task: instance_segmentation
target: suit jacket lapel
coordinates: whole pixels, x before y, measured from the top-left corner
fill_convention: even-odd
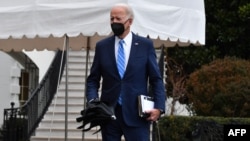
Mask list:
[[[120,77],[119,72],[117,66],[115,52],[115,36],[112,36],[110,41],[108,45],[109,46],[111,47],[108,47],[109,51],[107,52],[109,53],[108,56],[111,56],[113,67],[111,68],[114,68],[116,73],[116,75],[119,79]]]
[[[125,74],[124,78],[126,75],[126,73],[129,68],[130,70],[130,64],[134,62],[133,61],[136,56],[137,52],[139,48],[138,49],[139,45],[139,44],[137,36],[133,33],[132,36],[132,40],[130,54],[127,66],[125,73]]]

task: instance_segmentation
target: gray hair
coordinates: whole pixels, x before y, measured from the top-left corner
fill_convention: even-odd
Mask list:
[[[121,7],[125,8],[127,15],[129,18],[134,19],[134,13],[130,5],[129,5],[125,3],[119,3],[115,4],[112,8],[117,7]]]

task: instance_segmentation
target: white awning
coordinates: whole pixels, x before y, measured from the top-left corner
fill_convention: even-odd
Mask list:
[[[190,44],[199,45],[205,45],[205,19],[204,4],[203,0],[110,0],[106,1],[100,0],[9,0],[7,1],[0,1],[0,17],[1,21],[0,25],[0,50],[7,51],[34,50],[32,49],[41,50],[52,50],[61,49],[63,45],[65,36],[69,36],[69,45],[73,50],[77,50],[88,47],[94,48],[97,41],[104,37],[112,34],[110,26],[110,19],[109,14],[111,6],[119,2],[127,3],[131,5],[135,14],[135,19],[132,27],[132,31],[137,34],[154,39],[156,48],[157,47],[163,44],[168,47],[178,44],[181,46],[186,46]]]

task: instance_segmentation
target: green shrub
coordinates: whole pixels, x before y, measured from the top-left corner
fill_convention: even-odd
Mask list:
[[[248,118],[233,118],[215,117],[193,116],[166,116],[161,118],[160,119],[158,123],[158,124],[160,136],[161,141],[223,141],[224,133],[223,128],[224,130],[224,125],[250,125],[250,119]]]
[[[211,116],[234,117],[250,117],[250,61],[243,60],[231,57],[227,57],[223,59],[218,59],[214,61],[207,65],[202,66],[202,68],[192,73],[189,78],[187,82],[187,94],[189,101],[189,108],[195,115],[204,116]]]

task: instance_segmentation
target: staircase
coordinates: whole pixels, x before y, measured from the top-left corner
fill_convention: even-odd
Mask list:
[[[83,110],[84,104],[85,84],[86,62],[86,50],[81,50],[79,51],[69,51],[68,66],[68,105],[67,112],[68,110],[67,118],[67,122],[65,122],[65,93],[66,73],[64,72],[61,83],[60,83],[57,94],[56,94],[54,99],[47,112],[36,130],[36,134],[31,137],[30,141],[64,141],[67,135],[67,141],[101,141],[101,136],[100,132],[96,134],[92,135],[97,129],[92,130],[87,132],[82,132],[77,128],[81,123],[76,123],[76,118],[80,116],[80,111]],[[93,60],[94,50],[91,50],[90,52],[88,72],[90,68]],[[65,126],[67,126],[67,131],[65,134]]]
[[[67,141],[102,141],[100,131],[96,134],[92,134],[100,128],[94,128],[91,130],[84,133],[80,130],[76,128],[82,124],[76,122],[76,118],[80,116],[80,111],[83,110],[84,104],[85,85],[86,71],[86,50],[81,50],[79,51],[69,51],[68,66],[68,105],[67,112],[68,110],[67,118],[67,122],[65,122],[65,91],[66,75],[64,71],[64,73],[56,95],[51,104],[47,112],[36,130],[36,133],[31,137],[30,141],[66,141],[65,139],[67,136]],[[89,55],[88,72],[91,66],[93,60],[94,54],[94,50],[91,50]],[[160,54],[160,50],[156,50],[158,58]],[[67,125],[67,133],[64,132]]]

